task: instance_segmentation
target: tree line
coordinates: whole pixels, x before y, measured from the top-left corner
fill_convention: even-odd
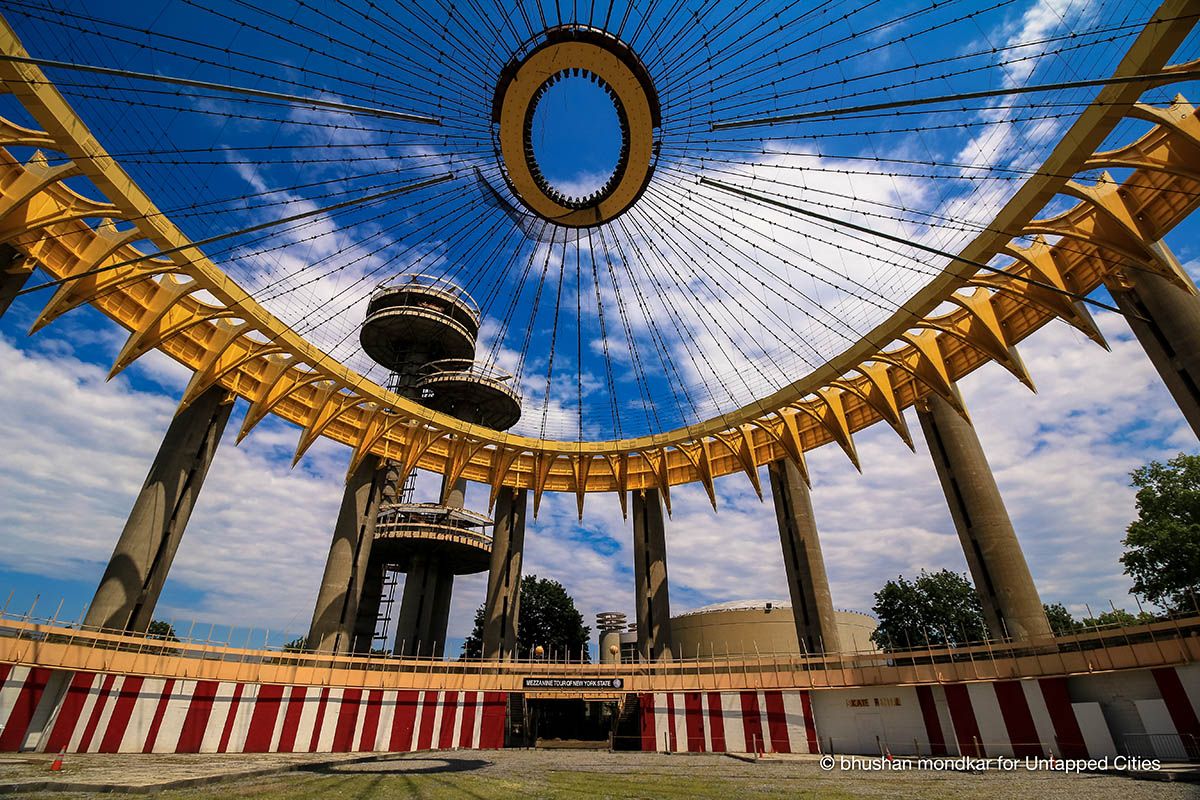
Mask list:
[[[1131,485],[1138,489],[1136,496],[1137,518],[1127,527],[1121,564],[1133,582],[1132,593],[1163,610],[1163,614],[1200,613],[1200,455],[1180,454],[1164,463],[1154,460],[1130,473]],[[880,624],[871,638],[878,647],[887,650],[934,645],[958,646],[988,638],[982,608],[977,593],[966,575],[944,569],[933,573],[922,571],[913,581],[900,576],[885,583],[875,595],[873,611]],[[1157,616],[1140,608],[1136,613],[1116,607],[1078,620],[1062,603],[1043,605],[1052,631],[1059,636],[1091,628],[1153,621]]]

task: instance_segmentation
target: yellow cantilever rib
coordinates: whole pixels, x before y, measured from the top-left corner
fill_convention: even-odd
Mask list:
[[[804,468],[804,451],[834,441],[857,463],[852,433],[883,420],[911,445],[902,410],[931,392],[957,403],[952,383],[994,359],[1031,387],[1032,382],[1013,346],[1056,317],[1104,343],[1086,311],[1063,295],[1012,277],[978,273],[967,261],[957,261],[853,347],[828,364],[770,396],[705,422],[653,436],[585,443],[522,437],[468,425],[399,397],[334,360],[264,309],[184,236],[108,154],[41,71],[28,63],[0,62],[0,80],[45,130],[31,130],[0,119],[0,146],[36,146],[63,153],[71,162],[53,167],[39,154],[24,164],[0,150],[0,237],[55,279],[134,259],[143,260],[65,283],[53,294],[34,327],[39,328],[70,309],[87,302],[132,331],[113,368],[115,373],[155,347],[195,372],[182,400],[185,405],[216,382],[252,403],[241,436],[270,413],[300,426],[297,460],[320,435],[351,446],[355,463],[369,452],[397,462],[405,473],[419,467],[489,484],[533,488],[536,503],[545,491],[575,492],[581,509],[585,493],[656,487],[699,481],[715,502],[714,479],[737,471],[747,474],[758,492],[757,466],[788,457]],[[1121,285],[1125,268],[1153,270],[1189,288],[1187,276],[1154,245],[1200,203],[1200,117],[1182,98],[1165,109],[1136,105],[1143,86],[1107,86],[1077,120],[1038,172],[1023,185],[984,232],[959,253],[965,260],[986,262],[999,253],[1013,258],[1005,271],[1082,295],[1105,283]],[[1160,71],[1195,23],[1185,17],[1186,0],[1165,2],[1114,73],[1127,75]],[[1119,120],[1128,115],[1156,123],[1149,133],[1118,150],[1094,153]],[[1134,168],[1125,183],[1076,184],[1063,177],[1096,168]],[[1033,218],[1057,193],[1073,194],[1079,205],[1049,220]],[[79,174],[91,180],[109,202],[81,198],[61,181]],[[0,19],[0,53],[28,56],[8,23]],[[1013,238],[1040,235],[1062,237],[1054,247],[1039,239],[1026,249],[1013,245]],[[170,255],[148,259],[132,243],[145,239]],[[932,316],[948,300],[955,310]],[[93,227],[86,219],[110,220]]]

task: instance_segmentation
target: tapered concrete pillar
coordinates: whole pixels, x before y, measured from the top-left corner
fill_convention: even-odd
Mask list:
[[[527,505],[527,490],[504,487],[498,494],[495,515],[491,558],[485,604],[482,650],[483,657],[489,659],[507,659],[513,656],[517,640],[522,559]]]
[[[405,576],[394,644],[394,654],[400,656],[417,655],[419,647],[428,649],[428,643],[421,640],[421,621],[426,614],[425,605],[432,602],[435,579],[434,573],[428,567],[428,558],[424,555],[419,554],[411,557]]]
[[[412,656],[440,656],[444,652],[446,632],[454,578],[453,571],[439,559],[422,554],[412,558],[406,574],[393,650],[397,655]]]
[[[811,501],[810,490],[793,461],[785,459],[769,464],[768,471],[776,513],[797,636],[804,653],[840,652],[835,612],[832,602]]]
[[[443,562],[438,564],[432,604],[426,626],[424,639],[430,643],[429,654],[436,658],[443,657],[448,629],[448,622],[453,592],[454,572],[448,565]]]
[[[232,398],[224,388],[217,386],[206,391],[172,420],[123,530],[85,618],[85,625],[123,631],[145,632],[151,623],[156,603],[232,409]]]
[[[465,497],[467,485],[466,479],[459,478],[452,485],[443,479],[442,494],[442,504],[450,508],[455,508],[460,509],[465,507]]]
[[[9,245],[0,244],[0,317],[4,314],[12,304],[17,294],[24,286],[32,271],[32,261],[26,258],[18,251]]]
[[[367,455],[347,481],[307,641],[310,649],[340,654],[350,652],[354,645],[359,609],[367,574],[385,471],[377,456]]]
[[[987,626],[992,636],[1026,640],[1050,636],[1050,628],[1039,596],[989,465],[973,427],[941,396],[931,395],[917,403],[918,416],[949,506],[982,605]]]
[[[672,659],[672,652],[669,595],[666,561],[665,531],[661,496],[658,488],[633,491],[632,511],[634,519],[634,568],[635,574],[638,647],[641,659],[649,661]]]
[[[1125,275],[1131,285],[1124,289],[1110,285],[1112,295],[1143,348],[1195,433],[1200,437],[1200,297],[1193,295],[1158,275],[1143,270],[1127,269]],[[1156,246],[1164,260],[1176,265],[1178,273],[1183,277],[1184,273],[1164,244]]]

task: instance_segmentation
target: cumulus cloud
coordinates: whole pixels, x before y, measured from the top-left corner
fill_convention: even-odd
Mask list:
[[[1118,564],[1123,531],[1135,512],[1126,473],[1144,461],[1196,446],[1194,438],[1127,327],[1115,314],[1096,317],[1114,349],[1108,354],[1064,324],[1054,323],[1027,341],[1021,351],[1040,389],[1035,396],[999,367],[987,366],[963,381],[962,389],[1044,600],[1096,607],[1124,601],[1129,585]],[[0,412],[8,422],[6,456],[0,464],[0,525],[6,541],[0,561],[7,570],[78,579],[88,585],[97,580],[176,405],[171,393],[135,388],[124,376],[105,383],[106,367],[76,357],[47,339],[39,349],[23,349],[0,339]],[[296,431],[270,418],[237,448],[229,437],[219,449],[171,574],[161,610],[164,615],[302,632],[306,627],[337,509],[348,453],[334,444],[319,442],[295,471],[288,468]],[[917,452],[910,453],[887,426],[875,426],[856,437],[865,472],[859,476],[839,450],[828,446],[810,454],[815,509],[836,606],[867,610],[874,591],[889,577],[945,567],[965,572],[965,562],[917,423],[909,414]],[[718,513],[698,486],[675,487],[672,494],[674,514],[667,524],[672,604],[675,612],[717,601],[787,596],[771,499],[760,504],[744,475],[717,480]],[[547,494],[527,534],[526,571],[560,580],[575,597],[589,624],[600,610],[633,612],[631,529],[612,494],[588,496],[584,523],[576,524],[574,495]],[[484,593],[485,577],[458,579],[449,636],[465,637]],[[486,488],[472,485],[468,504],[486,505]],[[425,495],[436,491],[437,477],[425,475],[418,488]]]
[[[107,368],[69,355],[21,351],[8,339],[0,339],[0,393],[7,430],[5,456],[0,462],[0,529],[5,533],[0,563],[9,570],[73,579],[90,586],[98,580],[177,405],[168,393],[135,389],[124,376],[106,383]],[[216,456],[175,561],[160,610],[165,615],[193,616],[265,626],[306,629],[340,495],[348,453],[323,441],[303,467],[293,471],[288,468],[296,431],[270,418],[238,448],[232,444],[240,419],[233,419]],[[200,599],[186,608],[171,605],[173,595],[196,597]]]

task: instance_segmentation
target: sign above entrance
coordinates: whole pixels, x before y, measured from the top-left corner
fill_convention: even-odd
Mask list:
[[[524,677],[523,682],[523,690],[566,690],[603,691],[620,690],[624,688],[624,678],[560,678]]]

